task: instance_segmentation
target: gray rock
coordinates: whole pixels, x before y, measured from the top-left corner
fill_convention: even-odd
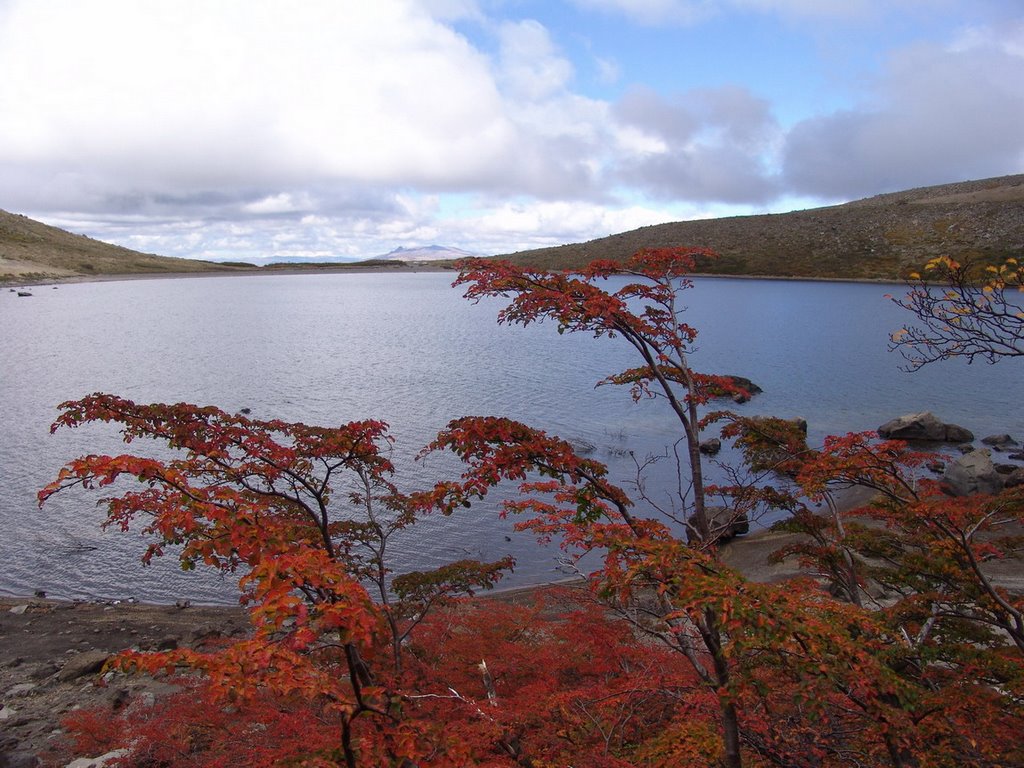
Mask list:
[[[958,443],[968,443],[974,440],[974,434],[969,430],[961,426],[946,423],[946,433],[945,442]]]
[[[700,452],[709,455],[715,455],[721,450],[721,441],[717,438],[711,438],[701,442],[699,446]]]
[[[107,753],[94,758],[77,758],[67,765],[66,768],[103,768],[113,762],[122,758],[127,757],[130,753],[130,749],[122,748]]]
[[[1004,485],[1003,479],[996,470],[991,459],[991,452],[987,449],[978,449],[961,457],[955,462],[948,466],[943,478],[951,493],[956,496],[964,496],[976,493],[994,494],[1000,492]]]
[[[200,625],[190,633],[192,643],[201,643],[207,640],[221,638],[224,634],[221,628],[209,623],[205,623]]]
[[[53,675],[58,671],[58,667],[52,663],[43,663],[34,669],[29,675],[32,679],[41,680],[49,677]]]
[[[980,441],[984,444],[990,446],[997,451],[1003,451],[1019,445],[1009,434],[1000,434],[996,435],[992,435],[985,437]]]
[[[1003,477],[1005,488],[1012,488],[1024,485],[1024,468],[1016,468],[1013,472]]]
[[[749,521],[746,513],[739,513],[727,507],[721,506],[711,506],[706,508],[711,537],[721,542],[749,532]],[[688,520],[691,525],[695,522],[692,515]]]
[[[99,671],[111,656],[107,651],[93,650],[85,651],[74,656],[67,661],[58,673],[57,678],[62,681],[70,681]]]
[[[958,425],[943,422],[930,412],[907,414],[893,419],[880,426],[877,431],[882,438],[887,439],[917,440],[939,442],[970,442],[974,440],[974,435],[968,430]]]
[[[1010,453],[1007,458],[1019,461],[1024,461],[1024,451],[1020,452]]]
[[[15,752],[0,753],[0,768],[35,768],[41,764],[40,760],[35,754],[25,751],[13,751]]]

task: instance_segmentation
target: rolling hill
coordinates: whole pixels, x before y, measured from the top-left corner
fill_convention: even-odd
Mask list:
[[[712,248],[720,259],[700,263],[701,272],[731,275],[898,280],[933,256],[942,255],[988,263],[1024,253],[1024,174],[920,188],[877,196],[840,205],[783,213],[676,222],[650,226],[582,243],[519,252],[502,256],[518,264],[549,268],[577,268],[597,258],[621,259],[644,247],[693,246]],[[254,265],[217,263],[144,254],[55,228],[22,216],[0,211],[0,282],[25,282],[67,277],[204,272],[253,271]],[[301,265],[316,270],[356,268],[441,268],[450,266],[452,257],[462,254],[433,245],[424,249],[397,249],[383,258],[366,262]],[[276,264],[269,268],[297,268],[298,264]],[[424,261],[443,255],[443,261]]]
[[[1024,252],[1024,174],[907,190],[833,206],[785,213],[678,222],[655,225],[582,243],[519,252],[503,256],[517,264],[549,268],[577,268],[594,259],[620,259],[644,247],[695,246],[711,248],[720,255],[718,261],[701,263],[701,271],[717,274],[856,279],[899,279],[933,256],[942,255],[991,263]]]
[[[227,272],[244,268],[238,265],[229,265],[197,260],[174,258],[142,253],[68,232],[19,215],[0,210],[0,282],[39,281],[63,277],[200,272]]]

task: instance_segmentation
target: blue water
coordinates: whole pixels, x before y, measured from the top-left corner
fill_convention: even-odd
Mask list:
[[[636,364],[622,341],[558,334],[551,323],[523,329],[496,326],[497,301],[474,305],[462,299],[447,273],[229,277],[91,283],[34,288],[31,299],[0,293],[0,353],[4,362],[0,399],[5,438],[0,447],[0,593],[25,594],[41,588],[53,596],[225,602],[234,600],[234,584],[207,575],[179,572],[171,558],[147,569],[138,564],[144,541],[137,533],[100,532],[103,515],[94,495],[69,492],[39,509],[34,496],[68,460],[86,452],[121,452],[115,431],[101,425],[49,435],[59,402],[101,390],[144,402],[195,402],[234,411],[250,407],[253,416],[328,425],[364,418],[382,418],[391,425],[401,488],[424,487],[453,469],[440,456],[416,463],[412,458],[449,419],[466,414],[510,416],[594,448],[593,457],[608,462],[623,483],[635,476],[634,456],[663,452],[679,435],[663,401],[632,402],[627,389],[593,386],[605,376]],[[911,319],[883,296],[900,286],[707,278],[686,293],[687,320],[701,330],[693,365],[701,371],[748,376],[765,390],[738,411],[807,418],[812,443],[831,433],[870,429],[899,414],[926,409],[984,435],[1001,431],[1024,437],[1019,364],[940,363],[910,375],[902,371],[903,359],[887,350],[888,334]],[[559,577],[557,548],[541,548],[498,516],[496,503],[490,502],[450,518],[430,518],[396,544],[396,569],[424,568],[462,557],[516,556],[519,565],[507,585],[535,583]],[[656,467],[647,490],[660,498],[672,488],[674,475],[664,461]]]

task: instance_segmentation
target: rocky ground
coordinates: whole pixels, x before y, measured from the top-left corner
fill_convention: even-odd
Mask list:
[[[208,639],[244,633],[247,621],[242,609],[210,606],[160,606],[121,602],[63,602],[37,598],[0,598],[0,768],[30,768],[37,765],[65,766],[69,760],[58,752],[61,718],[75,708],[102,706],[115,710],[134,697],[156,697],[173,690],[168,684],[143,676],[99,675],[104,662],[115,653],[132,647],[143,650],[201,646]],[[785,579],[797,573],[796,563],[769,564],[768,555],[785,544],[793,534],[761,532],[734,540],[724,551],[724,560],[755,580],[769,582]],[[487,597],[511,601],[529,598],[532,588],[489,593]],[[85,763],[74,768],[89,768]]]
[[[242,609],[222,606],[162,606],[123,602],[66,602],[37,598],[0,597],[0,768],[27,768],[69,765],[69,758],[61,749],[61,720],[68,712],[81,707],[103,707],[115,711],[135,697],[155,698],[174,690],[170,685],[146,676],[116,673],[100,674],[102,666],[113,654],[129,648],[152,650],[179,647],[201,647],[206,640],[245,633],[247,619]],[[751,578],[768,581],[782,579],[796,572],[795,565],[768,565],[767,555],[782,544],[784,534],[759,534],[734,542],[740,547],[728,558],[735,563],[743,563]],[[489,593],[488,598],[512,601],[529,598],[532,588]],[[92,768],[89,760],[76,764],[74,768]]]
[[[42,764],[67,764],[54,753],[62,717],[74,708],[103,705],[115,710],[134,696],[158,696],[172,689],[168,685],[147,677],[112,674],[101,677],[98,672],[110,655],[129,648],[154,649],[201,645],[206,639],[245,632],[246,618],[242,610],[225,607],[183,607],[142,605],[123,602],[95,603],[0,597],[0,728],[0,768],[20,768]]]

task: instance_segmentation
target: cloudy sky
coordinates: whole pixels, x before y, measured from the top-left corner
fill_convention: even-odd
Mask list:
[[[1019,0],[371,0],[0,0],[0,207],[111,242],[165,255],[244,260],[299,257],[368,258],[401,247],[442,244],[486,254],[578,241],[665,221],[807,208],[916,186],[1024,172],[1024,4]]]

